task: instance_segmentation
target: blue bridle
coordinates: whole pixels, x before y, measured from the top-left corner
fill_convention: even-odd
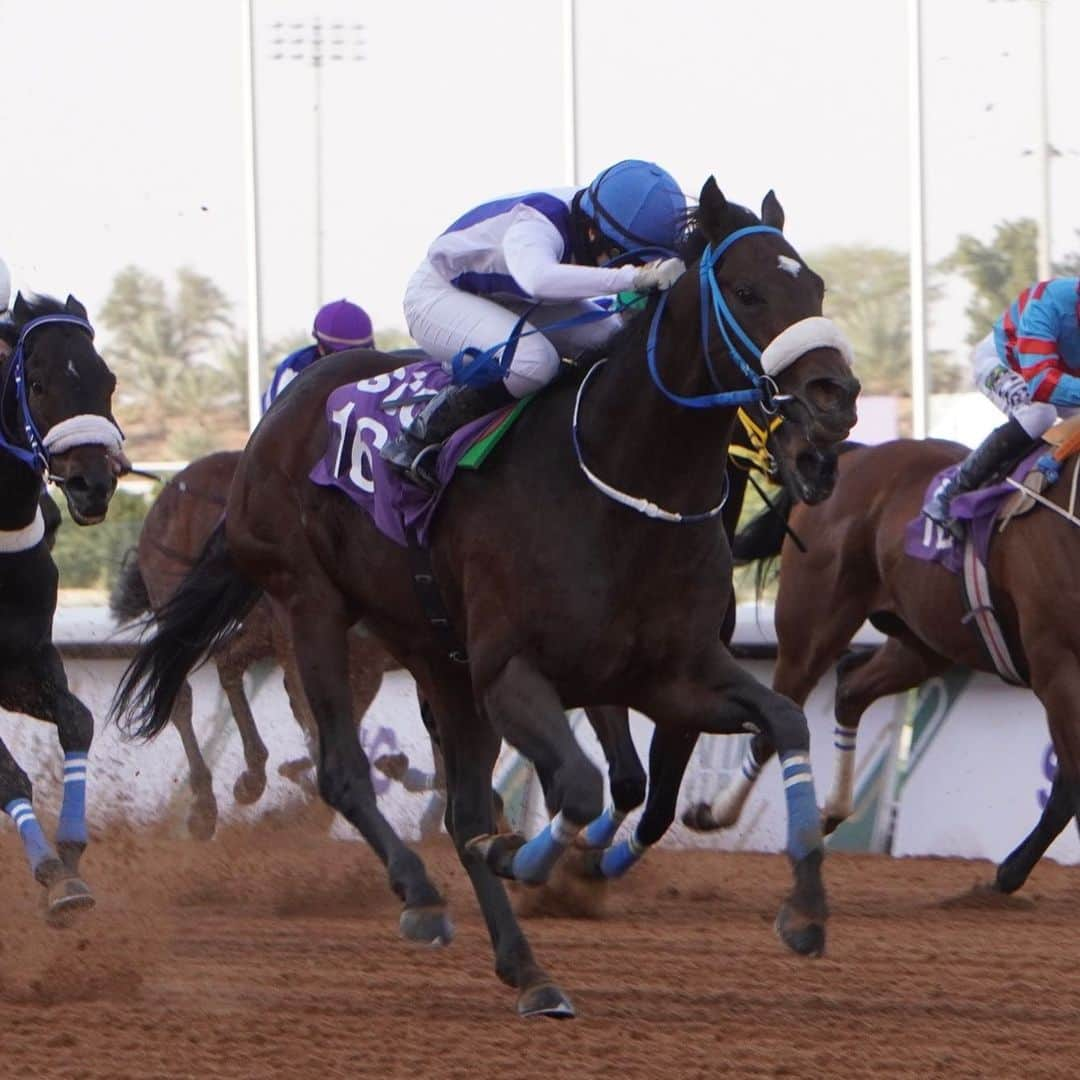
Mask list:
[[[44,325],[56,323],[74,325],[86,331],[92,340],[94,336],[93,326],[84,319],[74,315],[57,313],[38,317],[27,322],[21,331],[9,363],[0,396],[0,450],[9,453],[36,472],[45,473],[49,466],[49,454],[31,413],[28,400],[25,366],[25,342],[32,331]],[[3,405],[7,398],[14,383],[19,426],[28,446],[21,445],[13,441],[7,430]]]
[[[739,323],[723,296],[713,270],[726,251],[738,240],[753,234],[771,234],[782,236],[781,229],[764,225],[753,225],[736,230],[727,236],[715,247],[707,245],[699,261],[699,278],[701,321],[701,337],[707,370],[717,393],[685,396],[674,393],[663,384],[658,368],[657,345],[660,323],[670,294],[666,292],[661,295],[650,325],[646,352],[650,376],[657,389],[673,403],[682,407],[698,409],[738,406],[761,401],[768,412],[775,394],[775,385],[770,377],[754,369],[751,362],[760,360],[762,353]],[[711,321],[717,325],[730,357],[752,385],[748,389],[734,391],[724,390],[715,370],[710,350]]]

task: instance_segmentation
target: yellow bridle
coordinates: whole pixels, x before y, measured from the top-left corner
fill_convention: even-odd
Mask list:
[[[729,446],[729,457],[740,467],[748,470],[752,469],[760,472],[772,482],[779,483],[775,479],[777,464],[767,445],[769,437],[784,420],[778,415],[770,418],[765,426],[760,425],[741,407],[736,414],[751,443],[749,448],[733,445]]]

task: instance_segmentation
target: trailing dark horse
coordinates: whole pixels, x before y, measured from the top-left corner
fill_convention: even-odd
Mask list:
[[[874,447],[858,447],[840,457],[838,482],[833,496],[820,506],[786,507],[794,530],[808,542],[806,554],[784,543],[776,612],[778,655],[773,688],[802,703],[827,670],[838,662],[836,700],[836,782],[822,812],[829,831],[851,814],[855,737],[862,714],[879,698],[909,690],[956,664],[992,674],[997,671],[965,611],[959,579],[937,564],[921,561],[904,554],[904,526],[918,515],[928,483],[942,469],[962,459],[968,450],[951,442],[899,440]],[[1070,614],[1071,597],[1052,568],[1070,568],[1080,545],[1078,527],[1039,505],[993,538],[988,567],[994,605],[1009,648],[1045,710],[1059,767],[1037,828],[999,865],[993,888],[1008,894],[1020,888],[1041,856],[1074,816],[1080,821],[1080,731],[1076,703],[1080,693],[1080,630]],[[712,806],[700,805],[687,812],[687,824],[709,829],[734,823],[746,794],[740,784],[734,792],[722,793]],[[867,618],[889,639],[870,652],[846,654],[853,635]],[[1077,463],[1075,458],[1043,494],[1059,507],[1068,505]],[[773,753],[768,738],[755,735],[748,752],[752,773]],[[768,557],[780,553],[775,544],[744,549],[746,557]]]
[[[192,566],[222,516],[230,484],[240,457],[240,451],[222,451],[197,459],[170,479],[146,515],[136,547],[128,551],[110,599],[111,612],[120,623],[160,610]],[[214,652],[213,661],[240,735],[246,767],[233,786],[234,798],[243,805],[255,802],[265,790],[268,752],[259,732],[243,686],[243,674],[257,662],[274,659],[281,665],[292,712],[310,742],[315,736],[314,720],[309,717],[287,643],[272,617],[269,599],[261,599],[246,615],[241,626]],[[171,720],[181,739],[187,760],[193,798],[187,825],[195,837],[206,840],[214,834],[219,816],[212,775],[202,754],[192,723],[192,691],[187,681],[176,699]],[[355,722],[358,726],[379,689],[383,673],[398,665],[374,639],[355,633],[350,636],[350,675]],[[299,780],[313,763],[301,761],[282,764],[282,773]]]
[[[58,571],[49,551],[59,515],[42,487],[45,475],[63,489],[72,518],[82,526],[103,521],[122,466],[122,436],[112,419],[110,403],[116,380],[93,346],[93,333],[82,305],[70,296],[64,304],[44,296],[28,301],[19,295],[9,316],[0,322],[0,338],[7,347],[0,363],[0,670],[0,707],[55,723],[64,755],[64,792],[55,849],[48,842],[33,812],[31,781],[0,742],[0,805],[15,821],[36,879],[46,888],[48,913],[55,915],[93,905],[92,893],[79,876],[79,862],[87,842],[85,799],[88,754],[93,734],[93,719],[88,709],[70,693],[60,656],[52,643],[52,625],[57,599]]]
[[[365,758],[352,728],[347,681],[346,630],[361,618],[413,675],[436,718],[448,781],[447,823],[488,923],[499,977],[519,990],[520,1014],[573,1015],[569,1000],[535,960],[497,875],[541,882],[574,836],[602,810],[597,773],[572,736],[564,708],[611,703],[636,708],[655,721],[647,805],[633,836],[595,860],[600,873],[616,874],[661,837],[673,818],[678,785],[700,732],[733,733],[750,726],[769,731],[784,756],[795,889],[777,917],[782,939],[803,954],[822,951],[826,915],[820,834],[803,712],[744,673],[719,640],[732,598],[730,552],[719,521],[735,406],[761,394],[780,402],[816,446],[841,442],[854,422],[857,386],[836,329],[820,318],[823,284],[783,238],[783,212],[771,193],[763,204],[763,221],[726,201],[712,179],[702,190],[687,272],[663,298],[655,297],[583,379],[557,382],[521,417],[482,476],[459,475],[444,496],[431,550],[436,577],[471,660],[464,666],[448,656],[413,590],[408,555],[341,493],[314,485],[307,478],[326,448],[324,405],[334,387],[395,369],[398,359],[360,350],[323,360],[276,402],[248,442],[231,488],[225,521],[160,617],[158,632],[138,650],[114,703],[135,734],[152,735],[164,727],[186,674],[266,590],[290,633],[306,695],[320,728],[319,788],[387,860],[390,877],[410,912],[443,906],[420,864],[377,811]],[[533,841],[494,836],[491,775],[502,737],[551,774],[552,823]]]

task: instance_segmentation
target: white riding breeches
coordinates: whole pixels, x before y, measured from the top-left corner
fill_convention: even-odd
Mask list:
[[[1038,438],[1053,425],[1059,414],[1059,408],[1049,403],[1032,401],[1026,381],[1002,361],[995,345],[992,331],[974,347],[972,359],[977,387],[998,409],[1017,421],[1030,437]],[[1061,409],[1061,414],[1067,414],[1073,410]]]
[[[404,298],[404,312],[409,332],[420,348],[434,359],[447,363],[464,348],[471,347],[485,350],[508,340],[521,314],[532,306],[529,301],[494,300],[468,293],[449,284],[426,260],[409,281]],[[623,324],[622,317],[615,316],[544,333],[527,333],[597,308],[589,300],[541,304],[529,315],[504,382],[509,393],[520,398],[541,388],[555,376],[562,357],[576,359],[587,350],[604,345]]]

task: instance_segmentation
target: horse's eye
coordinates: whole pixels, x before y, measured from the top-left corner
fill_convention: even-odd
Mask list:
[[[735,297],[744,305],[751,306],[763,303],[763,299],[752,287],[745,285],[739,285],[734,288]]]
[[[38,380],[31,380],[29,385],[32,393],[41,395],[44,391],[44,385]]]

